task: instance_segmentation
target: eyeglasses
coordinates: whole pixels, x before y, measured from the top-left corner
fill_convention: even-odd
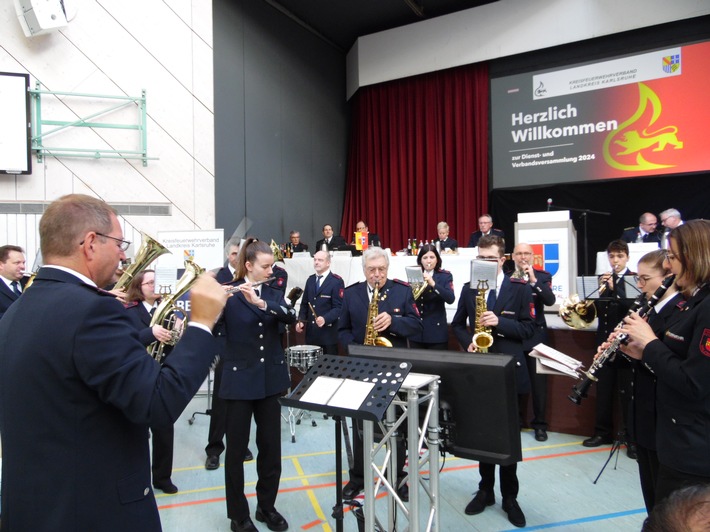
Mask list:
[[[641,285],[645,285],[649,280],[662,276],[643,276],[635,275],[634,278],[635,282]]]
[[[534,254],[531,252],[516,252],[512,255],[519,256],[531,256]]]
[[[104,234],[97,232],[96,233],[96,234],[103,237],[108,238],[117,242],[118,246],[121,251],[125,251],[130,247],[131,243],[131,242]]]

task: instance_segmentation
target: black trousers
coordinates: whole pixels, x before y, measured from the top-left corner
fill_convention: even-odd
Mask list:
[[[207,456],[218,456],[225,450],[224,439],[226,431],[226,401],[219,397],[219,391],[221,381],[223,362],[221,358],[214,369],[214,377],[208,436],[208,443],[205,450]]]
[[[655,497],[655,505],[658,505],[674,491],[689,486],[710,484],[710,477],[704,476],[700,476],[687,473],[660,464],[659,466]]]
[[[227,420],[226,429],[227,439],[225,469],[226,498],[228,518],[240,521],[249,517],[249,507],[244,491],[244,470],[243,461],[249,442],[252,415],[256,424],[256,443],[258,451],[256,463],[258,478],[256,486],[257,505],[267,512],[273,509],[278,492],[281,473],[281,436],[280,432],[281,410],[277,394],[263,399],[253,400],[226,400],[227,410]]]
[[[516,499],[519,491],[519,482],[517,476],[517,463],[505,466],[499,466],[500,491],[503,499],[513,498]],[[495,464],[479,462],[479,470],[481,477],[479,484],[479,489],[490,493],[494,493],[495,479]]]
[[[640,483],[645,504],[648,513],[650,514],[655,505],[655,494],[658,475],[659,465],[657,454],[655,450],[644,447],[637,444],[637,458],[639,470]]]
[[[531,384],[531,395],[533,407],[533,418],[530,425],[533,429],[540,429],[547,430],[548,425],[546,421],[547,376],[548,375],[536,373],[536,359],[529,356],[529,350],[525,355],[528,373]]]
[[[172,471],[173,459],[174,433],[174,428],[172,424],[170,427],[151,428],[152,446],[152,462],[151,467],[152,471],[153,483],[157,483],[170,480]]]
[[[612,438],[616,435],[613,429],[613,418],[615,399],[615,393],[617,389],[621,405],[622,423],[617,432],[626,432],[627,423],[630,406],[632,374],[630,366],[626,364],[621,367],[616,367],[612,364],[603,366],[597,373],[598,380],[596,384],[597,388],[595,435]]]

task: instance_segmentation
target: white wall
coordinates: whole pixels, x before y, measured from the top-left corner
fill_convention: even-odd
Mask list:
[[[512,55],[683,19],[710,14],[710,2],[702,0],[501,0],[490,4],[359,38],[348,54],[347,98],[351,97],[359,87],[420,74]]]
[[[84,159],[64,157],[49,157],[40,165],[33,156],[33,174],[24,176],[0,176],[0,202],[48,202],[66,193],[82,192],[98,197],[110,203],[171,205],[170,216],[123,216],[127,239],[138,239],[134,230],[156,234],[158,230],[207,229],[214,227],[214,125],[212,55],[212,0],[73,0],[78,7],[77,15],[67,27],[51,34],[30,38],[24,37],[11,0],[0,1],[0,71],[30,73],[32,88],[37,80],[48,90],[95,94],[139,96],[142,89],[147,89],[148,137],[148,155],[160,158],[144,167],[139,160]],[[139,149],[137,132],[96,129],[70,132],[48,138],[45,145]],[[30,263],[36,246],[36,215],[1,214],[0,219],[0,243],[18,244],[26,248]],[[43,102],[43,118],[71,119],[96,111],[98,102],[66,98],[47,97]],[[137,111],[134,107],[106,117],[104,121],[136,123]]]

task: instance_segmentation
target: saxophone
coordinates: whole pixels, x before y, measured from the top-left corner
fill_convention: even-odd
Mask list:
[[[382,336],[378,336],[374,326],[374,321],[379,313],[379,285],[375,283],[375,285],[371,301],[368,307],[368,312],[367,316],[365,338],[363,344],[365,345],[385,347],[392,347],[390,340]]]
[[[493,339],[490,328],[486,327],[481,324],[481,316],[487,309],[487,300],[488,282],[482,279],[478,281],[476,301],[475,322],[475,328],[472,342],[475,347],[474,352],[479,353],[486,353],[493,343]]]

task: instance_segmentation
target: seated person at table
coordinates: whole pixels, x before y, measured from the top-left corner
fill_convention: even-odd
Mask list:
[[[333,227],[329,224],[325,224],[322,229],[323,239],[317,241],[315,251],[319,251],[323,250],[328,251],[332,251],[337,250],[347,245],[345,239],[339,235],[334,235]]]
[[[362,220],[357,222],[355,232],[368,232],[368,247],[383,247],[379,236],[375,233],[369,232],[369,229],[366,223]]]
[[[504,232],[499,229],[493,228],[493,223],[491,215],[485,214],[480,216],[478,220],[479,230],[471,234],[468,244],[468,247],[477,247],[481,237],[490,235],[504,238]]]
[[[640,216],[638,226],[626,228],[620,238],[622,240],[628,243],[656,243],[660,244],[660,234],[656,231],[657,225],[657,219],[654,214],[647,212]]]
[[[438,241],[440,252],[444,252],[448,249],[454,251],[458,248],[458,242],[454,239],[449,237],[449,225],[444,221],[442,221],[437,224],[437,228],[438,238],[433,241],[434,246]]]
[[[308,251],[308,245],[300,241],[300,232],[295,230],[290,232],[290,242],[286,244],[287,248],[293,253]]]

